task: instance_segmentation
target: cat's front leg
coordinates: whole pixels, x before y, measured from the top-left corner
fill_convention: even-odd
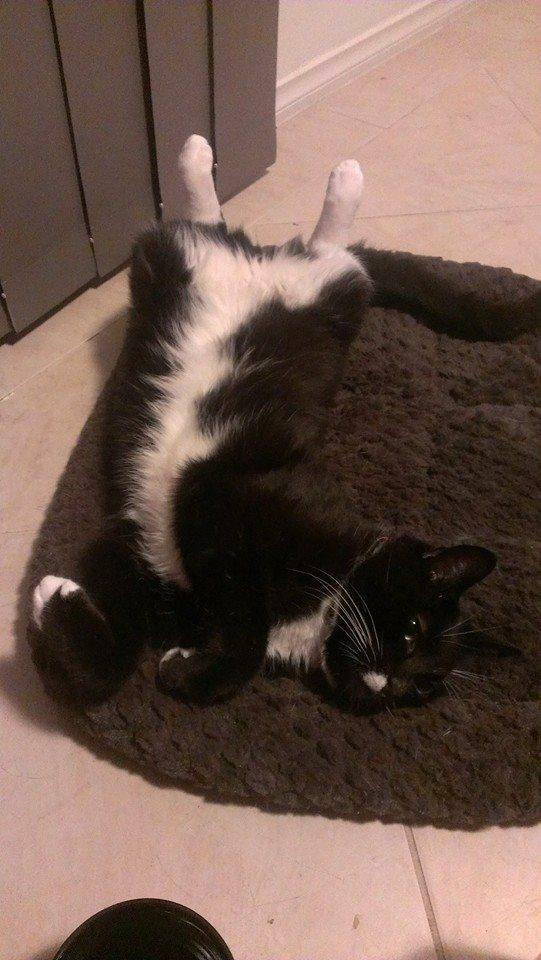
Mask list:
[[[320,253],[326,254],[326,247],[334,248],[339,247],[345,247],[348,241],[348,234],[353,222],[361,197],[363,186],[363,176],[359,163],[353,159],[343,161],[334,168],[330,175],[322,211],[309,243],[309,247]]]
[[[178,165],[180,176],[180,184],[182,193],[181,214],[184,219],[209,224],[217,224],[223,220],[219,202],[217,197],[212,173],[214,164],[212,149],[204,137],[194,134],[186,141],[179,154]]]
[[[212,646],[203,649],[171,648],[161,658],[158,672],[159,684],[165,691],[186,701],[201,704],[207,704],[224,701],[236,695],[257,672],[261,666],[264,654],[264,647],[253,647],[242,655],[238,649],[228,653],[222,650],[218,650]]]

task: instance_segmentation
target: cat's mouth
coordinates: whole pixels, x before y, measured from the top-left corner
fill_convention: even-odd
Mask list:
[[[430,675],[417,675],[414,680],[406,680],[398,676],[394,677],[376,670],[369,670],[361,675],[362,686],[359,692],[361,701],[367,699],[383,703],[394,703],[395,705],[425,702],[442,693],[444,689],[441,678]]]

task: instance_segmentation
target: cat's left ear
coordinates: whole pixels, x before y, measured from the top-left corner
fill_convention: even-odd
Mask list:
[[[428,573],[431,584],[439,591],[443,593],[457,592],[461,593],[482,580],[493,570],[496,564],[496,555],[489,550],[482,547],[470,545],[459,545],[443,549],[426,557],[428,564]]]

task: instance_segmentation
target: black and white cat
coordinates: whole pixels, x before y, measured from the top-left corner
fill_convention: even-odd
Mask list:
[[[446,675],[463,657],[464,647],[453,638],[461,594],[492,571],[496,558],[486,549],[464,545],[436,551],[416,540],[367,529],[347,507],[319,458],[327,422],[347,353],[371,297],[371,284],[360,254],[344,248],[362,190],[362,173],[356,161],[343,161],[331,174],[321,217],[307,246],[297,240],[280,247],[258,247],[241,231],[227,231],[212,182],[213,152],[203,137],[191,136],[180,153],[179,164],[185,207],[185,220],[155,226],[135,243],[131,269],[132,314],[124,352],[122,376],[111,408],[110,465],[119,498],[118,518],[113,530],[82,557],[77,582],[56,576],[45,576],[34,592],[34,619],[40,635],[34,651],[41,667],[60,680],[66,696],[95,702],[110,695],[133,668],[144,644],[161,646],[160,681],[164,688],[192,701],[208,702],[232,696],[269,660],[320,672],[337,697],[352,705],[422,701],[440,691]]]

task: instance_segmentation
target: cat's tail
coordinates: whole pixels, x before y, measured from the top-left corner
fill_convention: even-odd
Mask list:
[[[473,263],[456,263],[438,258],[366,247],[362,242],[349,248],[364,264],[374,284],[373,305],[404,311],[418,319],[433,330],[464,340],[507,341],[541,326],[541,283],[506,269],[500,269]]]

